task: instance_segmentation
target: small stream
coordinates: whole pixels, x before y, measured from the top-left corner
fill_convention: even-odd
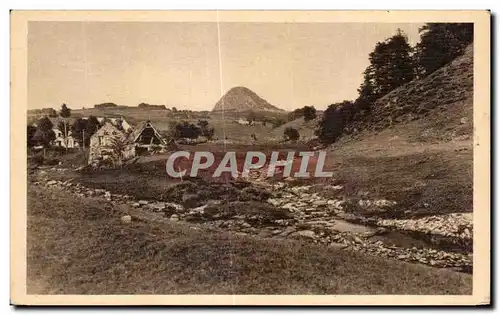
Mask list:
[[[424,264],[440,268],[450,268],[457,271],[472,273],[472,241],[415,231],[407,231],[378,226],[372,223],[368,223],[360,219],[343,217],[339,211],[328,210],[323,203],[321,197],[315,195],[311,200],[304,200],[299,194],[292,199],[286,199],[287,204],[293,203],[298,197],[298,203],[304,204],[305,211],[292,209],[293,218],[288,220],[277,220],[263,224],[250,217],[238,216],[228,218],[206,217],[201,206],[194,209],[184,208],[180,205],[151,200],[134,200],[133,196],[124,196],[113,194],[102,189],[95,189],[77,184],[72,186],[69,182],[49,180],[47,176],[42,176],[38,185],[45,185],[49,190],[53,187],[68,190],[82,197],[102,198],[117,205],[127,205],[144,211],[155,212],[170,220],[177,221],[186,221],[193,225],[201,225],[211,228],[233,231],[234,233],[252,235],[263,237],[300,239],[323,245],[336,247],[342,250],[353,250],[368,253],[373,255],[415,263]]]

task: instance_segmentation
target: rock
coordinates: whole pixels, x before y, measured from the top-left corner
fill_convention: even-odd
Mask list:
[[[315,233],[314,231],[308,230],[300,230],[293,234],[296,235],[307,238],[314,238],[316,234]]]
[[[242,228],[250,228],[251,226],[249,223],[245,222],[244,221],[241,225]]]
[[[281,208],[286,209],[292,211],[292,212],[297,210],[297,208],[294,204],[294,203],[289,202],[291,203],[287,203],[281,206]]]
[[[333,242],[329,244],[329,246],[335,248],[339,249],[343,249],[347,247],[348,247],[348,245],[343,243],[341,243]]]
[[[125,215],[121,217],[121,222],[124,223],[130,223],[132,219],[130,215]]]
[[[139,200],[138,203],[140,205],[147,205],[149,202],[146,200]]]
[[[178,221],[179,220],[179,216],[177,214],[173,214],[170,218],[171,221]]]
[[[111,193],[108,191],[107,190],[104,194],[104,197],[108,199],[112,198],[111,197]]]
[[[206,207],[207,209],[208,205],[209,204],[205,204],[205,205],[198,207],[190,209],[189,213],[192,214],[203,214]]]
[[[165,203],[161,202],[157,202],[157,203],[150,204],[149,207],[154,211],[159,212],[163,211],[166,207]]]
[[[184,193],[182,197],[182,201],[185,206],[188,207],[193,207],[197,205],[199,198],[200,197],[196,194],[188,193]]]
[[[56,184],[58,182],[54,180],[49,180],[51,181],[47,181],[46,186],[51,186]]]
[[[281,201],[277,199],[270,198],[266,201],[270,204],[276,207],[278,207],[281,203]]]
[[[326,206],[327,204],[327,200],[317,200],[313,202],[313,205],[316,206]]]
[[[353,241],[359,244],[362,244],[363,242],[363,240],[357,236],[356,235],[352,235],[352,237]]]
[[[165,204],[166,208],[171,209],[175,211],[182,211],[184,209],[183,206],[175,203],[168,202],[166,203]]]
[[[133,202],[135,203],[132,203],[132,206],[136,208],[140,207],[141,205],[141,204],[137,202]]]

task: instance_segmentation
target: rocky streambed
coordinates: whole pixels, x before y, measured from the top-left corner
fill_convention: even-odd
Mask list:
[[[262,237],[298,239],[346,250],[360,251],[374,255],[443,268],[449,268],[468,273],[472,271],[472,216],[468,214],[452,214],[428,217],[411,220],[365,218],[345,211],[347,201],[341,198],[329,199],[316,192],[311,192],[311,186],[291,186],[285,182],[270,184],[264,181],[225,184],[216,187],[216,194],[208,187],[196,187],[205,192],[204,198],[195,192],[196,184],[180,185],[174,189],[168,191],[173,201],[157,200],[138,200],[130,195],[115,194],[104,189],[97,189],[84,186],[71,180],[63,181],[50,179],[50,172],[38,170],[31,184],[42,186],[47,189],[63,189],[77,196],[100,198],[114,206],[125,205],[147,212],[152,212],[174,221],[183,221],[211,229],[228,230],[234,233]],[[358,201],[358,207],[382,208],[394,206],[395,202],[388,200],[370,200],[366,198]],[[329,187],[335,190],[342,190],[342,185]],[[457,245],[455,247],[441,246],[448,243]]]

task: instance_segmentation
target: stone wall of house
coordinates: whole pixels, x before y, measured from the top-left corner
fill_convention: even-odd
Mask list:
[[[123,140],[128,141],[128,139],[124,133],[116,128],[110,123],[106,123],[103,127],[98,130],[90,139],[89,154],[89,158],[88,163],[92,164],[100,160],[104,160],[110,158],[112,154],[112,150],[110,146],[113,138],[118,137],[122,137]],[[133,143],[129,143],[126,147],[123,153],[123,159],[126,160],[131,158],[135,156],[135,147]]]

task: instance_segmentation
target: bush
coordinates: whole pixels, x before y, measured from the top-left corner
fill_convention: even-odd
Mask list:
[[[291,127],[287,127],[284,132],[284,135],[287,140],[294,141],[298,140],[300,137],[300,135],[297,129]]]
[[[52,166],[57,165],[58,165],[60,161],[58,160],[60,159],[52,158],[48,158],[44,160],[44,165]]]
[[[36,156],[29,157],[28,160],[28,165],[33,165],[37,166],[42,165],[44,164],[45,158],[41,155],[34,155]]]

